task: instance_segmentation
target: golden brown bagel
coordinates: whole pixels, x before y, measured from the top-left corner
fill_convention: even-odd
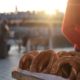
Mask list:
[[[66,78],[69,78],[70,74],[72,70],[72,68],[74,68],[77,74],[80,70],[80,58],[79,57],[67,56],[68,57],[63,57],[58,59],[54,64],[52,68],[51,73],[52,74],[58,75]]]
[[[36,51],[30,51],[26,53],[25,53],[21,58],[19,62],[19,68],[25,70],[30,70],[30,66],[32,62],[32,60],[40,53]]]
[[[60,51],[56,54],[60,57],[71,56],[75,56],[77,52],[71,51],[67,52],[69,51]]]
[[[50,50],[46,50],[41,52],[40,53],[32,62],[30,69],[30,71],[37,72],[49,73],[52,67],[52,66],[57,59],[58,59],[57,55],[54,51]]]

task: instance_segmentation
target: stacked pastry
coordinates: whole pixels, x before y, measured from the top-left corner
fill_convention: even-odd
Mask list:
[[[24,53],[24,54],[21,58],[19,62],[19,68],[25,70],[30,70],[30,65],[31,67],[32,62],[34,59],[38,54],[38,52],[36,51],[29,51],[31,52]]]
[[[40,52],[36,51],[31,51],[24,54],[21,58],[19,64],[19,68],[23,70],[26,70],[34,72],[43,73],[51,74],[59,76],[70,79],[71,80],[80,80],[80,53],[78,52],[69,51],[69,52],[64,51],[60,51],[56,53],[55,51],[51,50],[45,50]]]

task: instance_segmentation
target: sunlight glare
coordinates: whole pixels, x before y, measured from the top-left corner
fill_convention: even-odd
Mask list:
[[[36,11],[44,11],[48,14],[53,14],[56,9],[60,10],[60,11],[64,12],[66,8],[67,0],[0,0],[0,12],[12,12],[10,11],[14,12],[15,10],[16,5],[19,11],[27,11],[27,10],[31,11],[35,10]]]

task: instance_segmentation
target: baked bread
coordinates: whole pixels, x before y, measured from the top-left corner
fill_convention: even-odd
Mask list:
[[[57,55],[54,51],[50,50],[46,50],[41,52],[40,53],[32,62],[30,69],[30,71],[37,72],[50,73],[50,71],[52,67],[52,66],[57,59],[58,59]]]
[[[19,62],[19,68],[23,70],[30,70],[30,66],[33,60],[39,53],[40,52],[34,51],[30,51],[26,53],[24,53],[24,54],[21,58]]]

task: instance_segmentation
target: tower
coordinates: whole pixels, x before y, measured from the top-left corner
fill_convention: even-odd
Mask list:
[[[16,15],[18,12],[18,7],[16,5],[15,10]]]

